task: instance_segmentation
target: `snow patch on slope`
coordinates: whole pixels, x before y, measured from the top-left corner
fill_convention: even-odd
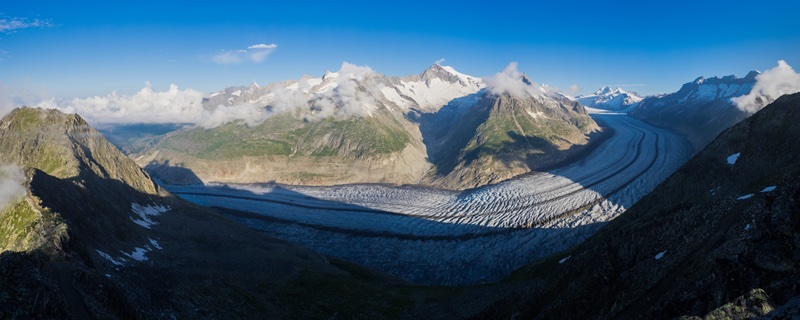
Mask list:
[[[736,153],[731,155],[726,159],[728,164],[730,165],[734,165],[737,161],[740,155],[740,153]]]
[[[99,255],[113,264],[119,266],[123,266],[125,261],[124,259],[116,259],[104,252],[99,250],[95,250]]]
[[[737,200],[745,200],[753,197],[755,195],[751,193],[749,194],[748,194],[738,197]]]
[[[776,190],[777,186],[769,186],[759,191],[762,193],[766,193],[771,192],[775,190]]]
[[[169,208],[162,205],[150,205],[144,206],[136,203],[132,203],[131,208],[132,212],[140,218],[138,219],[131,217],[130,218],[133,222],[145,228],[150,229],[154,225],[158,223],[154,221],[153,222],[152,217],[158,216],[163,213],[167,212]]]

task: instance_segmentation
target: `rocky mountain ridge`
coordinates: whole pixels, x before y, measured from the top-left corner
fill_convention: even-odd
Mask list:
[[[709,78],[699,77],[694,81],[684,84],[677,92],[659,96],[647,97],[629,112],[631,116],[654,125],[671,129],[687,137],[698,152],[716,137],[719,133],[749,116],[749,113],[736,107],[730,99],[748,94],[755,83],[758,72],[752,71],[742,78],[738,78],[732,75],[720,78],[716,77]]]

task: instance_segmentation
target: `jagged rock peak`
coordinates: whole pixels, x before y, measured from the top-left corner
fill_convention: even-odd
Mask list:
[[[461,80],[458,75],[451,72],[446,68],[435,62],[432,66],[425,70],[419,75],[422,80],[429,81],[435,79],[439,79],[448,82],[452,83],[456,83]]]

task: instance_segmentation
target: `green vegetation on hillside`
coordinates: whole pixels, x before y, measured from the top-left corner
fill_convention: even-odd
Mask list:
[[[66,234],[65,227],[58,220],[58,218],[47,210],[41,212],[31,207],[26,200],[20,199],[0,211],[0,252],[7,251],[29,251],[40,248],[46,245],[48,241],[58,238],[58,234]]]
[[[177,151],[199,158],[212,160],[233,159],[250,156],[284,156],[297,155],[319,157],[341,156],[354,158],[401,151],[411,139],[395,119],[386,116],[373,118],[359,117],[344,119],[327,118],[319,121],[310,121],[296,118],[287,113],[273,117],[254,127],[249,127],[240,123],[227,124],[212,129],[194,128],[168,138],[161,142],[160,147]]]
[[[574,126],[570,123],[559,119],[541,118],[543,119],[535,119],[527,114],[518,115],[522,110],[517,109],[504,112],[493,112],[486,122],[479,126],[476,133],[476,137],[464,150],[465,160],[469,161],[485,156],[491,156],[495,157],[513,153],[541,153],[554,152],[553,146],[562,141],[567,141],[571,138],[581,136],[583,128]],[[591,124],[589,118],[585,120],[580,119],[581,125],[585,127]]]

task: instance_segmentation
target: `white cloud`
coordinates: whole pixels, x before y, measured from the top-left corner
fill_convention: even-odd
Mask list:
[[[36,28],[42,28],[49,27],[53,26],[51,22],[47,20],[42,20],[38,19],[30,20],[23,18],[13,17],[15,18],[6,18],[0,19],[0,33],[12,33],[23,29]]]
[[[380,103],[376,97],[382,97],[381,89],[385,85],[375,76],[375,72],[369,67],[355,65],[344,61],[340,70],[326,78],[325,86],[333,86],[334,88],[321,92],[310,92],[311,87],[306,80],[300,80],[295,89],[279,88],[272,91],[273,96],[269,104],[273,107],[271,115],[287,111],[299,111],[299,115],[311,120],[319,120],[331,117],[345,118],[353,116],[359,117],[370,116]]]
[[[159,92],[154,90],[148,81],[144,88],[132,95],[120,95],[115,92],[105,96],[97,96],[86,98],[75,98],[70,100],[60,99],[50,99],[39,104],[40,107],[58,109],[68,113],[76,113],[93,123],[171,123],[180,122],[199,123],[204,93],[189,89],[181,90],[174,83],[167,91]]]
[[[220,105],[210,110],[203,110],[200,112],[199,119],[195,124],[205,128],[214,128],[227,123],[242,121],[249,126],[253,126],[258,125],[274,113],[266,110],[265,108],[250,104],[243,104],[235,106],[224,106]]]
[[[577,95],[582,89],[581,87],[576,84],[573,84],[569,86],[567,90],[572,95]]]
[[[248,46],[248,49],[273,49],[277,48],[277,45],[275,44],[268,44],[270,45],[265,44],[261,43],[263,44],[259,44]]]
[[[97,96],[86,98],[60,99],[52,98],[41,102],[36,106],[44,108],[56,109],[69,113],[77,113],[93,124],[171,123],[188,123],[210,128],[231,122],[243,121],[249,125],[254,125],[266,119],[268,112],[262,107],[247,104],[235,106],[221,106],[211,109],[203,108],[204,93],[190,89],[179,89],[177,85],[172,84],[167,91],[155,91],[148,81],[144,88],[132,95],[120,95],[115,92],[105,96]]]
[[[315,95],[312,99],[314,100],[312,107],[313,114],[312,119],[321,119],[333,116],[341,117],[360,116],[358,117],[370,116],[377,107],[379,102],[375,97],[383,95],[380,91],[384,86],[374,78],[369,76],[376,74],[373,70],[367,66],[359,66],[344,61],[335,80],[337,85],[334,89]]]
[[[249,45],[247,50],[243,49],[233,50],[222,50],[213,56],[212,59],[215,63],[222,64],[236,64],[248,61],[256,63],[262,63],[270,54],[276,50],[278,46],[275,44],[262,44]]]
[[[7,206],[24,195],[26,191],[23,185],[25,177],[21,169],[15,165],[2,165],[0,168],[0,210],[4,209]]]
[[[800,92],[800,75],[790,66],[783,60],[779,60],[777,66],[762,73],[756,76],[756,83],[750,93],[746,95],[732,99],[738,108],[749,113],[754,113],[756,112],[782,95]]]
[[[534,82],[527,83],[523,80],[526,79],[524,74],[517,70],[517,62],[512,62],[501,72],[496,73],[494,76],[488,77],[483,79],[487,86],[489,92],[496,95],[500,95],[506,93],[519,98],[524,98],[530,96],[539,96],[542,92]]]

